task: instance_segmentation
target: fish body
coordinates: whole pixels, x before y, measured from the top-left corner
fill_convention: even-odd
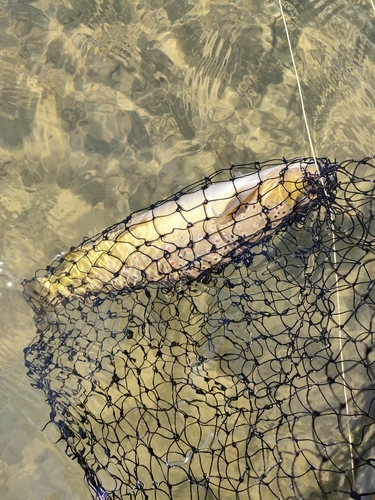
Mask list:
[[[32,307],[39,312],[73,297],[89,298],[103,292],[116,292],[126,289],[142,288],[150,283],[172,283],[184,278],[196,279],[204,273],[227,263],[246,248],[257,243],[274,232],[299,211],[304,210],[316,197],[316,190],[312,189],[320,175],[313,161],[296,160],[228,180],[214,183],[192,193],[177,195],[171,199],[112,227],[93,238],[70,250],[48,276],[24,282],[24,295]]]

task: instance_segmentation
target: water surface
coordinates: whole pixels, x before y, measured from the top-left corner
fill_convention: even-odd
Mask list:
[[[158,2],[47,0],[28,2],[9,0],[0,2],[0,170],[1,242],[0,307],[2,316],[0,342],[1,409],[0,416],[0,496],[6,500],[27,499],[90,499],[79,465],[65,456],[63,444],[54,444],[59,435],[50,425],[41,433],[50,413],[42,392],[31,388],[24,364],[23,350],[36,334],[31,312],[20,295],[19,282],[50,263],[55,256],[129,214],[219,169],[217,156],[207,142],[232,163],[238,163],[311,154],[301,110],[301,104],[278,2],[240,1],[231,3],[209,2]],[[316,154],[341,160],[352,157],[361,158],[374,152],[373,144],[375,88],[375,14],[369,1],[317,1],[283,2]]]

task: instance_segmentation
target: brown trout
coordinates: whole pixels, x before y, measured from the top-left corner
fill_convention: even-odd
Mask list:
[[[306,209],[316,198],[316,189],[311,188],[319,182],[320,177],[314,161],[295,160],[291,163],[285,163],[228,180],[217,182],[191,193],[179,195],[112,227],[93,238],[85,241],[68,252],[46,277],[38,277],[23,283],[25,298],[37,313],[53,309],[58,304],[75,297],[88,301],[102,292],[116,292],[126,289],[142,288],[151,283],[170,284],[184,278],[195,279],[208,272],[230,262],[232,258],[270,235],[292,218],[296,213]]]

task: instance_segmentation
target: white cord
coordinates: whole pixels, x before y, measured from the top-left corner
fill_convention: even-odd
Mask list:
[[[311,149],[315,164],[319,173],[321,173],[316,157],[314,148],[305,110],[304,101],[293,52],[288,29],[282,5],[282,1],[278,0],[283,21],[293,66],[296,80],[300,97],[303,116]],[[340,297],[338,288],[339,282],[339,278],[337,273],[335,273],[336,279],[336,298],[338,314],[339,343],[340,347],[340,360],[344,391],[345,407],[348,417],[349,415],[349,400],[346,383],[345,369],[343,351],[343,342],[345,335],[341,327],[341,316]],[[332,212],[330,212],[330,218],[333,243],[333,265],[337,270],[337,265],[336,240],[334,228],[334,216]],[[350,454],[353,479],[355,485],[354,460],[353,443],[349,420],[348,422],[348,433]],[[375,10],[374,0],[371,0],[372,5]]]
[[[289,33],[282,5],[281,0],[279,0],[281,14],[283,21],[286,33],[286,35],[290,52],[293,66],[296,80],[300,97],[301,102],[302,112],[305,124],[308,137],[313,158],[318,171],[320,172],[319,166],[317,162],[311,134],[307,119],[301,87],[299,79],[296,65],[295,60],[292,49]]]

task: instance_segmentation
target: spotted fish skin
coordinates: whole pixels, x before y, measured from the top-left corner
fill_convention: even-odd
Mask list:
[[[31,306],[38,312],[54,307],[60,302],[75,297],[86,299],[102,292],[115,292],[127,289],[141,288],[151,283],[172,283],[184,278],[196,278],[218,266],[227,263],[246,248],[259,242],[273,233],[296,213],[304,209],[316,199],[316,191],[310,188],[320,178],[315,163],[311,161],[296,160],[296,161],[275,166],[226,181],[217,182],[194,192],[178,196],[112,227],[93,238],[70,250],[48,276],[36,278],[24,282],[24,296]]]

